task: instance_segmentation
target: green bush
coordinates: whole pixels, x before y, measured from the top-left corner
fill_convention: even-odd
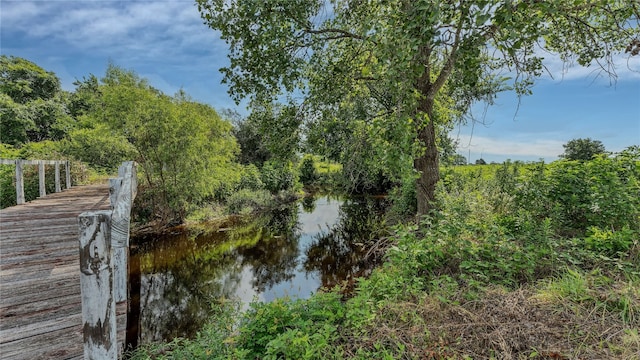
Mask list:
[[[253,303],[249,311],[244,314],[241,321],[236,347],[246,350],[247,359],[312,359],[329,358],[336,354],[336,350],[332,346],[338,335],[338,328],[343,321],[345,316],[344,306],[339,293],[335,292],[317,293],[309,299],[292,301],[288,299],[277,299],[270,303]]]
[[[401,185],[393,189],[389,194],[392,201],[392,206],[389,212],[390,217],[394,217],[400,219],[406,219],[415,215],[417,211],[416,182],[414,178],[406,178],[402,180]]]
[[[74,130],[69,134],[69,140],[63,142],[62,151],[66,154],[74,158],[86,163],[94,169],[112,172],[118,168],[122,162],[132,160],[136,158],[136,152],[134,147],[127,140],[124,136],[112,131],[105,124],[99,124],[92,128],[86,128]]]
[[[307,186],[314,184],[318,179],[318,174],[316,170],[315,165],[314,158],[309,155],[305,155],[302,160],[299,171],[300,173],[299,179],[301,183]]]
[[[590,161],[557,161],[545,166],[541,164],[534,166],[521,180],[515,190],[516,207],[529,212],[539,219],[550,218],[559,233],[566,236],[582,236],[589,227],[593,226],[603,228],[620,229],[627,225],[631,226],[636,230],[640,229],[640,176],[639,171],[640,155],[638,151],[628,151],[613,157],[598,156]]]
[[[587,236],[584,240],[587,248],[593,251],[605,254],[609,256],[613,256],[620,252],[627,252],[630,248],[639,237],[638,233],[626,226],[618,231],[608,230],[603,230],[597,227],[590,227],[587,232]]]
[[[243,167],[239,183],[237,186],[237,189],[242,189],[259,190],[265,188],[261,178],[261,174],[258,168],[254,164],[250,164]]]
[[[267,190],[274,194],[281,191],[293,189],[296,180],[292,165],[289,163],[285,163],[272,161],[268,161],[263,166],[261,170],[261,180]]]
[[[245,214],[250,213],[256,210],[266,208],[273,200],[271,193],[266,190],[261,190],[241,189],[231,194],[227,199],[227,211],[232,214]]]

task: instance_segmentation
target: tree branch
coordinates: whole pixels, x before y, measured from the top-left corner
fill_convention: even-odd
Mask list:
[[[456,29],[454,40],[452,47],[446,62],[435,81],[431,84],[427,98],[433,100],[438,91],[441,89],[452,72],[454,67],[458,49],[460,44],[460,37],[464,24],[464,20],[461,18]]]
[[[321,38],[321,40],[334,40],[346,38],[349,38],[361,40],[367,40],[372,41],[375,45],[375,41],[374,41],[361,35],[355,34],[351,32],[344,30],[335,28],[315,29],[307,28],[303,29],[306,33],[315,35],[328,34],[335,34],[333,35]]]

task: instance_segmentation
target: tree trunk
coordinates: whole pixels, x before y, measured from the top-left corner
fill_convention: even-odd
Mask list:
[[[419,110],[428,114],[429,121],[423,128],[418,131],[418,139],[425,148],[424,154],[414,160],[414,168],[421,174],[417,180],[416,185],[417,207],[417,216],[427,215],[432,208],[435,197],[435,191],[436,185],[439,179],[439,163],[435,127],[431,111],[433,103],[425,100]]]

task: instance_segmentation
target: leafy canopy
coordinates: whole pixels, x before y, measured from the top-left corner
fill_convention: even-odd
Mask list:
[[[601,141],[588,138],[584,139],[580,138],[571,140],[563,145],[564,149],[564,153],[559,156],[568,160],[581,160],[585,161],[593,159],[595,155],[601,154],[605,153],[605,148]]]
[[[1,55],[0,62],[0,142],[18,146],[31,141],[60,140],[73,125],[67,109],[65,96],[61,88],[60,81],[56,75],[23,58]]]
[[[79,83],[74,106],[83,126],[71,133],[67,151],[94,166],[108,168],[128,159],[138,161],[141,175],[141,207],[148,212],[149,220],[160,219],[163,224],[181,221],[189,210],[214,197],[217,190],[226,182],[232,182],[239,177],[239,169],[234,159],[239,149],[231,133],[232,126],[229,122],[223,121],[214,109],[207,105],[195,102],[183,90],[172,96],[166,95],[151,86],[134,72],[110,64],[104,77],[98,82],[94,75]]]
[[[246,97],[271,100],[303,98],[298,114],[308,122],[330,123],[348,113],[348,120],[363,121],[376,137],[375,148],[394,164],[412,164],[419,175],[417,182],[418,212],[427,214],[434,199],[438,172],[437,130],[467,112],[473,102],[481,101],[492,102],[498,92],[510,89],[520,95],[530,94],[535,79],[544,73],[543,57],[548,53],[558,54],[565,62],[597,66],[608,75],[615,77],[614,56],[628,49],[639,37],[640,3],[627,0],[577,0],[573,1],[493,0],[460,1],[446,0],[377,0],[361,1],[331,0],[196,0],[206,25],[219,31],[229,46],[230,66],[221,69],[236,101]]]

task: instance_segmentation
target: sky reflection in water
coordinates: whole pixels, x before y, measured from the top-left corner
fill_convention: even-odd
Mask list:
[[[361,259],[362,251],[357,232],[366,232],[370,220],[380,209],[379,200],[369,199],[343,201],[326,197],[306,199],[296,204],[278,209],[266,216],[206,235],[194,236],[186,233],[160,239],[141,247],[139,254],[132,254],[132,271],[140,264],[140,341],[147,342],[193,336],[213,313],[211,304],[223,299],[239,299],[246,308],[251,301],[271,301],[279,297],[306,298],[322,286],[332,286],[347,278],[360,275],[367,266]]]

